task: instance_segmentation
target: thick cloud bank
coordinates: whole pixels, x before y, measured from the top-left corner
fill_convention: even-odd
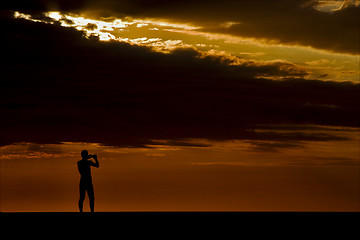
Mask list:
[[[58,142],[65,141],[98,142],[114,145],[126,145],[139,146],[146,143],[151,139],[168,139],[197,138],[220,139],[273,139],[326,140],[327,136],[301,135],[262,134],[252,130],[258,125],[287,124],[310,124],[344,126],[360,126],[356,116],[358,112],[359,84],[347,82],[325,82],[317,80],[305,80],[301,77],[306,73],[294,70],[294,66],[288,63],[275,62],[267,65],[252,62],[236,65],[220,57],[201,57],[199,52],[192,49],[180,49],[169,54],[157,53],[147,48],[116,42],[105,42],[83,38],[83,33],[71,28],[65,28],[55,25],[29,22],[21,19],[12,19],[4,13],[1,20],[2,37],[1,44],[3,49],[1,67],[0,123],[1,137],[0,144],[4,145],[16,142]],[[258,76],[286,76],[287,80],[277,81],[262,78]]]

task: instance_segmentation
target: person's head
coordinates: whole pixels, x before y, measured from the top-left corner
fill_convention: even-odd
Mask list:
[[[89,157],[88,151],[87,150],[83,150],[81,153],[81,157],[84,159],[88,159]]]

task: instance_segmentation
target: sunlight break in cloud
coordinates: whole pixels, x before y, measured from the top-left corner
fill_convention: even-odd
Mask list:
[[[360,5],[360,1],[358,0],[319,0],[315,7],[315,9],[320,10],[318,11],[332,12],[341,10],[351,6],[358,6]]]
[[[150,24],[156,26],[173,28],[185,30],[193,30],[198,28],[184,24],[169,23],[164,21],[152,20],[131,19],[130,21],[126,21],[119,19],[115,19],[112,21],[105,21],[89,19],[82,17],[76,16],[73,14],[64,14],[55,11],[45,12],[44,15],[49,18],[60,23],[64,27],[73,27],[80,31],[84,31],[87,38],[94,36],[98,37],[100,41],[108,41],[113,40],[121,42],[125,42],[131,44],[147,46],[152,47],[155,51],[164,52],[168,52],[180,47],[193,47],[188,44],[184,44],[182,40],[164,40],[160,38],[149,38],[145,37],[137,38],[127,38],[117,37],[112,33],[115,31],[122,31],[129,26],[134,25],[138,28],[149,25]],[[31,15],[22,13],[15,11],[13,16],[16,18],[21,18],[36,22],[41,22],[53,24],[53,23],[46,20],[35,19]],[[158,30],[156,27],[151,30]]]
[[[222,58],[233,65],[240,65],[246,63],[257,62],[258,64],[269,65],[276,61],[291,63],[303,72],[306,71],[307,75],[301,74],[294,74],[308,79],[319,78],[323,80],[348,81],[359,81],[358,68],[359,56],[355,56],[331,53],[323,50],[317,50],[306,46],[284,45],[279,43],[265,41],[264,39],[246,38],[224,34],[203,32],[201,27],[168,22],[158,19],[138,19],[126,18],[120,19],[112,18],[104,21],[85,18],[75,14],[65,14],[54,11],[44,12],[44,18],[37,18],[30,15],[18,12],[14,12],[14,18],[22,18],[30,21],[39,22],[50,24],[57,22],[64,27],[71,27],[84,32],[87,38],[96,37],[101,41],[115,41],[122,42],[134,45],[150,47],[155,51],[165,53],[169,53],[180,48],[190,48],[195,50],[200,53],[197,57],[205,57],[209,56]],[[310,62],[317,61],[320,59],[327,59],[330,63],[321,67],[317,67],[307,64]],[[239,23],[236,22],[226,22],[222,25],[229,28]],[[259,76],[273,79],[277,79],[277,76]],[[331,62],[337,62],[335,66]]]

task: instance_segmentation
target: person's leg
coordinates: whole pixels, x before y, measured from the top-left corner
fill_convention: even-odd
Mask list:
[[[85,197],[85,193],[86,189],[84,185],[85,184],[81,184],[80,182],[79,188],[80,196],[78,204],[79,208],[79,211],[82,212],[83,212],[83,204]]]
[[[87,192],[89,199],[90,208],[91,212],[94,212],[94,191],[92,183],[91,183],[88,185]]]

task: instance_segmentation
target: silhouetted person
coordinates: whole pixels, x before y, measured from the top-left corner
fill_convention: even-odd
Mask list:
[[[79,187],[80,193],[80,198],[78,203],[80,212],[83,212],[83,204],[85,197],[85,192],[87,192],[89,199],[89,201],[91,212],[94,212],[94,191],[92,182],[91,171],[90,167],[92,166],[97,168],[99,167],[99,163],[97,159],[97,155],[89,155],[87,150],[83,150],[81,153],[82,158],[81,160],[77,162],[79,172],[81,176],[80,181]],[[95,161],[95,162],[88,160],[92,157]]]

